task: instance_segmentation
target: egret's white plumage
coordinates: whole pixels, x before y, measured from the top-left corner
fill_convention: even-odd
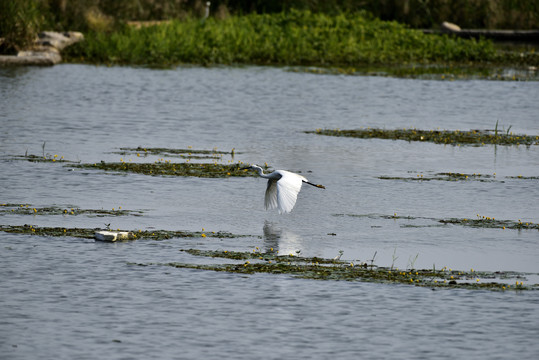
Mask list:
[[[306,183],[313,186],[321,188],[325,188],[324,186],[311,183],[304,177],[298,174],[284,170],[276,170],[268,174],[264,174],[262,168],[256,165],[253,165],[245,169],[251,169],[256,170],[261,177],[269,179],[268,180],[265,196],[265,210],[278,209],[279,213],[290,213],[296,202],[298,193],[301,189],[302,183]]]

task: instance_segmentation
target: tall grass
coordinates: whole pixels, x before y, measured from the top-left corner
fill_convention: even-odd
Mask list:
[[[0,42],[0,53],[14,54],[21,50],[26,48],[31,45],[37,34],[44,20],[40,12],[39,4],[37,0],[19,0],[15,1],[9,0],[0,0],[0,38],[3,38]]]
[[[222,21],[210,18],[203,22],[198,19],[190,18],[156,26],[137,28],[125,26],[121,30],[110,33],[94,32],[87,34],[86,41],[69,49],[66,54],[73,60],[79,59],[87,62],[100,63],[134,64],[158,66],[182,63],[215,64],[247,63],[254,64],[311,65],[325,65],[388,64],[412,62],[424,63],[446,62],[487,61],[494,57],[495,51],[491,42],[458,39],[445,36],[426,35],[419,31],[410,29],[398,23],[381,21],[362,12],[354,13],[341,13],[334,16],[306,11],[293,10],[285,13],[273,14],[251,14],[243,16],[232,16]]]

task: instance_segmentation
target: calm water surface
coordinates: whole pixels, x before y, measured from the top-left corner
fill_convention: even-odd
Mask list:
[[[534,359],[539,351],[539,296],[536,292],[508,293],[460,290],[433,290],[399,285],[316,281],[269,275],[246,276],[156,266],[138,267],[129,263],[208,262],[177,250],[189,248],[241,250],[276,248],[283,254],[300,251],[303,256],[335,257],[342,249],[347,260],[366,261],[376,253],[375,263],[381,266],[416,267],[528,272],[528,282],[539,282],[539,232],[439,226],[438,219],[487,217],[539,222],[539,180],[511,177],[539,177],[539,147],[457,147],[423,143],[326,137],[302,133],[317,128],[349,128],[493,129],[495,124],[519,134],[539,135],[539,82],[443,81],[303,74],[276,68],[183,68],[164,70],[63,65],[50,68],[0,69],[0,202],[93,209],[143,210],[143,217],[117,217],[0,215],[0,224],[94,228],[153,229],[224,231],[250,236],[231,239],[178,239],[111,244],[71,238],[56,238],[0,233],[0,352],[5,359],[52,358],[56,359],[209,358],[322,358],[337,357],[403,358]],[[274,168],[301,172],[314,182],[324,184],[327,189],[303,188],[293,213],[283,216],[263,210],[264,179],[249,178],[211,179],[117,175],[69,168],[60,164],[13,161],[13,155],[39,154],[46,153],[81,162],[116,161],[153,162],[159,157],[116,154],[120,147],[150,147],[236,150],[234,159],[225,154],[220,162],[267,163]],[[495,181],[424,181],[380,180],[380,176],[406,177],[429,176],[442,172],[496,174]],[[387,219],[382,216],[396,214],[414,219]]]

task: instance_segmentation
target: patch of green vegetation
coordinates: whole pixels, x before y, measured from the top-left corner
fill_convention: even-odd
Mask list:
[[[20,155],[9,156],[5,157],[9,160],[23,160],[33,162],[58,162],[67,163],[65,162],[72,163],[76,161],[72,161],[64,159],[64,156],[60,156],[57,154],[51,154],[45,151],[46,145],[46,141],[41,145],[42,149],[42,155],[40,156],[32,154],[28,154],[28,149],[25,153],[24,156]]]
[[[95,169],[125,173],[134,173],[155,176],[186,176],[212,178],[237,177],[242,177],[255,176],[257,175],[241,168],[246,165],[240,162],[235,164],[199,163],[193,163],[189,162],[181,163],[176,163],[166,160],[160,160],[153,163],[115,162],[110,163],[102,161],[98,163],[90,164],[69,165],[72,167],[86,169]]]
[[[44,17],[41,12],[42,8],[40,1],[36,0],[27,0],[23,1],[0,1],[0,54],[5,54],[16,55],[18,51],[28,48],[31,45],[44,22]]]
[[[278,255],[277,251],[271,251],[263,253],[259,251],[255,250],[251,252],[219,251],[192,249],[183,250],[183,249],[179,251],[188,253],[192,255],[216,258],[222,258],[234,260],[262,260],[280,262],[278,263],[287,262],[292,262],[296,263],[301,262],[309,262],[319,264],[334,264],[345,263],[339,260],[332,260],[316,257],[307,258],[291,254],[287,255]]]
[[[29,204],[12,204],[7,203],[3,204],[0,204],[0,215],[10,214],[25,215],[86,215],[95,217],[116,216],[124,216],[128,215],[137,216],[142,216],[143,211],[125,210],[120,208],[111,210],[97,209],[81,209],[77,207],[67,207],[67,208],[55,206],[41,207],[34,207]]]
[[[30,154],[25,154],[27,155],[22,155],[20,156],[16,155],[8,157],[9,160],[22,160],[32,162],[49,162],[70,163],[77,163],[74,161],[68,160],[63,157],[64,156],[52,155],[48,154],[43,156],[41,156]]]
[[[469,40],[442,35],[425,34],[396,22],[382,21],[364,12],[342,13],[331,15],[291,9],[287,12],[271,14],[251,14],[227,17],[223,19],[209,18],[204,22],[194,17],[141,28],[126,26],[113,32],[91,32],[85,35],[85,41],[70,47],[63,54],[68,61],[113,64],[130,64],[162,67],[185,63],[204,64],[318,65],[357,66],[363,64],[395,64],[410,63],[427,64],[436,63],[505,62],[504,54],[498,54],[490,40]]]
[[[142,147],[132,148],[122,147],[117,154],[125,155],[136,154],[137,157],[151,155],[157,155],[169,157],[178,157],[186,159],[220,159],[224,155],[230,155],[233,157],[235,154],[235,148],[228,152],[224,151],[219,151],[216,149],[210,150],[184,149],[158,148],[148,148]]]
[[[520,175],[516,176],[508,176],[505,178],[514,179],[531,180],[539,180],[539,176],[525,176]]]
[[[323,280],[360,281],[377,283],[402,284],[435,288],[459,288],[496,290],[500,291],[509,290],[539,290],[539,284],[525,286],[522,280],[525,280],[523,274],[499,272],[456,271],[445,268],[441,269],[401,270],[376,266],[372,264],[332,260],[328,259],[288,256],[281,256],[274,252],[265,253],[253,252],[209,251],[193,249],[183,250],[193,255],[242,261],[242,263],[210,264],[168,263],[150,263],[144,264],[130,263],[131,265],[146,266],[164,266],[245,274],[265,273],[274,274],[285,274],[306,279]],[[518,279],[514,285],[494,280]]]
[[[523,222],[519,219],[518,221],[506,220],[497,220],[494,218],[482,216],[477,215],[477,218],[473,219],[461,219],[457,218],[445,219],[437,220],[443,224],[453,224],[471,227],[482,228],[514,229],[519,230],[539,230],[539,224],[535,224],[531,222]]]
[[[112,230],[108,228],[104,229],[98,228],[77,228],[55,227],[41,227],[25,224],[27,225],[0,225],[0,231],[10,233],[27,234],[43,236],[49,236],[54,237],[65,236],[88,239],[93,238],[96,231],[107,230]],[[198,232],[175,230],[125,230],[117,229],[117,231],[124,231],[129,232],[129,240],[139,239],[162,240],[177,238],[194,238],[233,238],[242,237],[242,235],[237,235],[226,232],[216,232],[206,231]]]
[[[426,142],[433,142],[437,144],[462,145],[467,145],[480,146],[488,144],[501,145],[539,145],[539,136],[519,135],[515,135],[511,133],[502,133],[497,131],[483,130],[460,131],[438,130],[400,129],[390,130],[374,128],[369,128],[365,129],[346,130],[334,129],[317,129],[314,131],[305,131],[307,133],[320,135],[350,137],[368,139],[376,138],[383,139],[400,140]]]
[[[428,175],[421,173],[416,174],[416,176],[379,176],[378,179],[385,180],[415,181],[468,181],[491,182],[499,182],[504,183],[504,180],[499,180],[496,176],[496,174],[488,174],[472,173],[474,174],[464,173],[442,172],[431,175]],[[523,180],[539,180],[539,177],[535,176],[525,176],[520,175],[516,176],[505,176],[504,179]]]
[[[43,236],[54,236],[52,237],[66,236],[80,238],[87,238],[85,239],[94,238],[94,232],[102,229],[76,228],[52,227],[41,227],[25,224],[27,225],[0,225],[0,231],[10,233],[27,234]]]
[[[435,180],[440,181],[474,181],[487,182],[500,181],[495,179],[495,175],[473,173],[473,174],[458,173],[446,172],[441,173],[437,173],[431,176],[425,176],[422,174],[418,174],[414,177],[401,177],[383,176],[379,176],[378,179],[387,180],[417,181],[431,181]]]
[[[449,224],[454,225],[458,225],[479,228],[495,228],[505,230],[505,229],[522,230],[539,230],[539,224],[528,221],[529,222],[523,222],[519,219],[518,221],[510,220],[497,220],[492,217],[482,216],[477,214],[475,219],[465,218],[456,218],[442,219],[426,217],[402,216],[395,213],[394,215],[372,214],[335,214],[332,216],[345,216],[361,218],[396,220],[427,220],[435,222],[435,224],[410,224],[408,223],[401,226],[406,227],[430,227],[445,226]]]

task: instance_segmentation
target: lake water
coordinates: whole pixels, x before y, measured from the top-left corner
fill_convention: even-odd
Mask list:
[[[318,128],[354,129],[361,127],[468,130],[497,128],[530,135],[539,135],[539,83],[483,80],[447,81],[309,74],[268,67],[182,67],[170,70],[62,65],[49,68],[0,69],[0,202],[31,205],[143,211],[143,216],[110,217],[0,214],[0,224],[68,227],[158,230],[225,231],[248,236],[229,239],[201,238],[176,238],[164,241],[141,240],[125,243],[103,243],[73,238],[0,233],[0,351],[2,359],[52,358],[56,359],[213,358],[398,358],[535,359],[539,350],[539,296],[537,292],[497,292],[456,289],[440,290],[401,285],[304,280],[285,275],[243,275],[159,266],[137,267],[129,263],[210,262],[179,251],[188,248],[246,251],[275,248],[281,253],[334,258],[342,249],[344,259],[357,262],[372,259],[379,266],[468,269],[524,272],[528,283],[539,283],[539,232],[535,230],[486,229],[452,225],[440,226],[439,219],[488,217],[539,223],[539,147],[446,146],[429,143],[326,137],[303,133]],[[50,154],[85,163],[112,161],[154,162],[159,156],[118,155],[119,147],[148,147],[235,150],[235,156],[224,155],[219,162],[267,163],[273,168],[300,172],[313,182],[326,185],[326,191],[304,186],[292,214],[280,215],[263,209],[265,179],[254,178],[211,179],[124,175],[71,168],[60,163],[38,163],[16,160],[14,156]],[[444,172],[496,174],[490,181],[424,181],[382,180],[382,176],[410,178]]]

